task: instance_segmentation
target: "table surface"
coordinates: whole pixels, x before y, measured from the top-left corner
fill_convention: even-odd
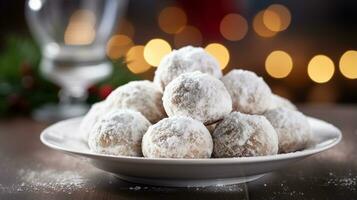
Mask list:
[[[149,186],[130,183],[119,180],[110,174],[97,169],[82,161],[44,146],[39,139],[39,134],[48,124],[36,122],[28,118],[0,119],[0,199],[133,199],[155,199],[159,198],[174,199],[272,199],[357,199],[357,106],[326,106],[300,106],[301,111],[308,115],[323,119],[339,127],[343,133],[343,139],[336,147],[293,164],[288,167],[269,174],[258,180],[245,184],[199,188],[170,188]]]

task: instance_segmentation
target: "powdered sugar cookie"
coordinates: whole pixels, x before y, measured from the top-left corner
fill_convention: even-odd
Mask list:
[[[277,154],[278,150],[278,140],[277,133],[269,122],[264,116],[254,115],[245,114],[237,112],[233,112],[227,116],[216,127],[212,136],[214,144],[214,148],[213,153],[214,157],[224,158],[225,157],[244,157],[257,156],[272,155]]]
[[[198,121],[191,118],[185,117],[176,116],[171,118],[166,118],[151,126],[145,134],[143,138],[142,144],[143,156],[150,158],[207,158],[211,157],[212,150],[213,146],[211,135],[202,123]]]

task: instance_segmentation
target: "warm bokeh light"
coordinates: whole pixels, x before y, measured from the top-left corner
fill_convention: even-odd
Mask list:
[[[222,20],[220,24],[220,31],[223,37],[228,40],[232,41],[236,41],[240,40],[244,38],[248,31],[248,24],[245,18],[238,14],[232,13],[231,14],[227,14]]]
[[[275,32],[280,31],[280,30],[282,26],[281,19],[279,15],[275,12],[271,10],[267,9],[264,11],[263,12],[263,24],[270,30]]]
[[[279,51],[274,51],[271,53],[270,53],[265,62],[265,68],[268,74],[273,77],[276,78],[283,78],[288,76],[291,71],[293,66],[293,62],[292,59],[289,54],[283,51],[277,50]]]
[[[106,51],[109,58],[113,59],[117,59],[124,56],[130,48],[134,45],[132,40],[128,36],[119,34],[120,35],[115,35],[111,37],[111,38],[108,42]]]
[[[172,51],[171,47],[169,43],[162,39],[152,39],[145,45],[144,52],[144,57],[147,62],[151,65],[154,66],[158,66],[160,63],[162,58],[166,55]]]
[[[140,45],[136,46],[134,46],[130,48],[126,55],[127,66],[130,71],[136,74],[145,72],[146,71],[150,69],[152,67],[145,61],[144,54],[144,46]]]
[[[319,83],[324,83],[329,81],[332,77],[334,73],[335,69],[333,61],[328,57],[324,55],[317,55],[312,58],[308,65],[308,74],[312,81]]]
[[[222,44],[216,43],[211,43],[205,47],[205,50],[217,59],[220,65],[221,69],[224,69],[227,65],[228,64],[230,59],[230,55],[228,49],[224,46]]]
[[[131,38],[133,38],[135,34],[135,28],[133,24],[129,21],[126,19],[121,19],[119,23],[120,23],[119,28],[119,34],[126,35]]]
[[[202,43],[202,35],[200,31],[196,27],[192,26],[186,26],[180,30],[174,37],[174,43],[176,48],[178,48],[189,45],[196,46],[200,46]]]
[[[286,6],[279,4],[273,4],[267,8],[265,13],[264,15],[264,23],[267,27],[269,29],[273,31],[281,31],[286,30],[289,26],[291,22],[291,14],[289,10]],[[270,20],[272,21],[267,20],[269,19],[269,14],[270,16]],[[267,16],[268,18],[265,18]],[[276,18],[277,16],[278,18],[278,19]]]
[[[95,24],[95,16],[93,12],[89,10],[77,10],[77,11],[73,13],[70,19],[64,35],[64,40],[65,44],[70,45],[86,45],[90,44],[94,41],[95,37],[95,32],[94,28]]]
[[[167,7],[160,12],[158,19],[159,26],[164,32],[172,34],[179,32],[179,30],[185,26],[187,22],[187,18],[185,13],[181,8],[175,7]]]
[[[263,17],[264,11],[261,11],[257,13],[253,20],[253,28],[256,33],[260,36],[265,37],[271,37],[277,34],[277,32],[272,31],[267,28],[264,24],[263,21]]]
[[[347,78],[352,79],[356,79],[357,77],[357,51],[353,50],[348,50],[350,51],[346,51],[341,57],[339,63],[339,68],[342,74]]]

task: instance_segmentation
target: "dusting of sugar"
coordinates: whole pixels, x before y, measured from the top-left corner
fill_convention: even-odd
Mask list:
[[[106,100],[108,105],[110,109],[130,109],[135,110],[142,113],[152,124],[157,122],[166,116],[162,103],[162,91],[157,85],[150,81],[146,80],[142,80],[140,81],[132,81],[115,89],[108,97]]]
[[[18,183],[13,185],[8,186],[0,185],[0,191],[7,193],[22,192],[41,192],[45,193],[58,192],[63,192],[69,194],[79,190],[87,192],[93,188],[86,184],[88,180],[75,171],[67,171],[45,170],[38,170],[20,169],[17,174],[19,178]]]
[[[272,103],[272,95],[271,91],[269,87],[262,78],[257,76],[254,72],[243,70],[232,70],[228,73],[221,79],[230,94],[232,98],[233,106],[233,110],[249,114],[261,114],[271,107]]]
[[[264,113],[264,115],[270,122],[275,129],[278,135],[279,141],[279,152],[282,153],[292,152],[306,148],[311,142],[311,135],[312,131],[309,123],[307,119],[301,112],[281,107],[281,108],[272,109]]]
[[[180,75],[184,73],[190,72],[199,71],[203,73],[207,73],[217,78],[222,78],[222,73],[218,63],[216,59],[209,54],[203,49],[199,47],[186,46],[178,50],[174,50],[163,58],[155,72],[154,82],[158,85],[163,89],[173,80]]]
[[[214,143],[213,155],[216,157],[238,157],[257,156],[272,155],[277,154],[278,150],[278,138],[276,132],[272,126],[265,117],[257,115],[250,115],[237,112],[233,112],[226,116],[217,126],[215,130],[212,135]]]
[[[206,124],[210,124],[216,122],[224,117],[225,115],[230,113],[232,109],[232,101],[230,96],[223,83],[219,80],[210,75],[195,71],[196,72],[182,74],[168,84],[164,92],[163,99],[164,108],[168,116],[186,116],[200,121]]]
[[[209,132],[201,122],[194,120],[190,118],[186,117],[174,116],[176,117],[167,118],[162,120],[156,124],[149,127],[143,138],[142,144],[143,156],[151,158],[208,158],[211,156],[213,145],[211,136]]]
[[[352,176],[352,173],[348,173],[347,176],[348,177],[339,177],[335,175],[331,172],[329,174],[329,178],[327,182],[327,185],[331,186],[340,186],[348,189],[351,191],[356,191],[357,189],[357,176]]]

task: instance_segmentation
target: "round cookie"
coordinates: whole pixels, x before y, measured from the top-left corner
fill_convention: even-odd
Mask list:
[[[259,77],[253,72],[248,71],[244,70],[232,70],[221,79],[230,94],[232,98],[233,106],[233,110],[249,114],[261,114],[265,112],[271,106],[272,96],[271,90],[261,77]]]
[[[273,109],[283,107],[281,108],[286,108],[292,110],[297,110],[296,106],[290,101],[287,99],[278,95],[274,94],[272,96],[272,103],[269,109]]]
[[[149,158],[210,158],[211,156],[213,145],[211,136],[209,132],[202,123],[198,121],[191,118],[185,117],[176,116],[171,118],[166,118],[151,126],[150,127],[143,137],[142,145],[143,155]]]
[[[196,71],[194,72],[182,74],[178,77],[168,84],[164,92],[163,99],[164,108],[168,116],[186,116],[200,121],[207,125],[216,122],[232,111],[232,101],[228,92],[221,81],[208,74],[207,74]]]
[[[245,114],[237,112],[232,112],[224,118],[222,122],[220,122],[214,131],[212,135],[213,141],[214,143],[213,156],[218,158],[233,157],[245,157],[258,156],[273,155],[277,154],[278,150],[278,140],[277,133],[269,122],[264,116],[254,115]]]
[[[151,123],[155,123],[165,117],[167,116],[162,105],[162,91],[151,81],[144,80],[142,81],[133,81],[121,86],[116,89],[110,94],[106,100],[109,107],[112,108],[123,108],[135,110],[142,113]]]
[[[285,108],[278,108],[267,111],[264,115],[270,122],[275,129],[278,135],[279,141],[279,153],[285,153],[292,152],[306,148],[308,146],[311,139],[311,133],[312,131],[309,123],[306,117],[301,113],[297,111],[292,110]]]
[[[186,46],[180,49],[172,51],[172,52],[164,57],[160,63],[156,71],[155,70],[154,82],[158,85],[163,89],[167,86],[166,85],[181,74],[189,72],[200,71],[204,73],[207,73],[217,78],[222,78],[222,73],[219,64],[216,59],[209,54],[203,49],[199,47]]]
[[[105,101],[103,101],[93,104],[87,113],[83,118],[80,124],[79,129],[81,134],[81,138],[86,142],[88,141],[89,134],[94,125],[100,118],[108,110],[106,105]]]
[[[90,133],[89,137],[88,144],[92,152],[121,156],[142,156],[141,144],[143,135],[151,124],[142,114],[136,111],[131,110],[127,109],[118,109],[110,112],[105,115],[95,124]]]

